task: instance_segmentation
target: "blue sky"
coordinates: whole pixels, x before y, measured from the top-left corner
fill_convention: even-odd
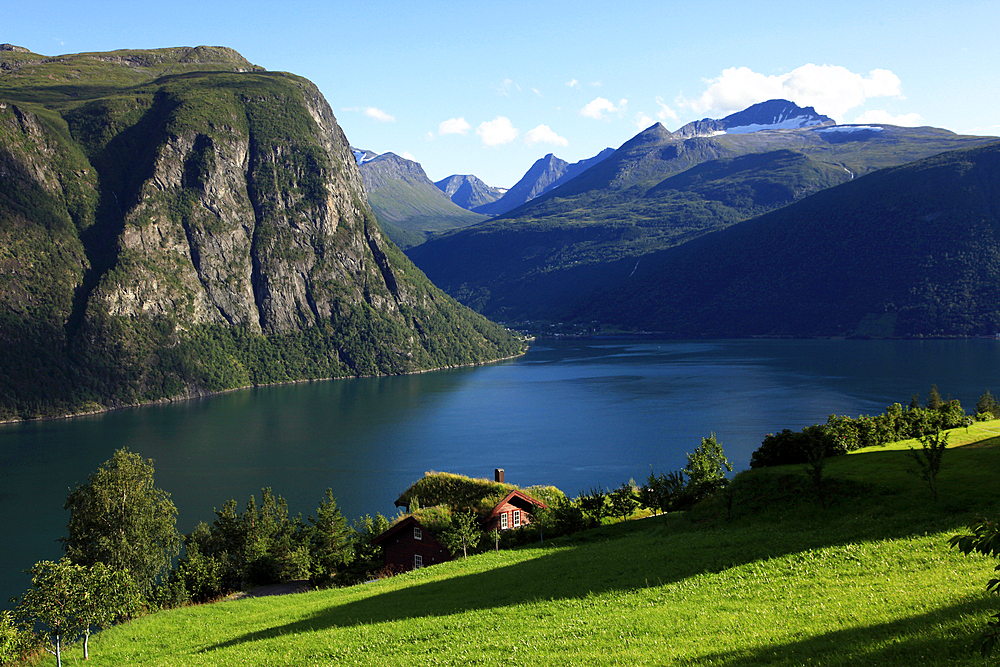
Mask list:
[[[175,0],[158,4],[127,1],[34,0],[1,13],[0,39],[44,55],[205,44],[233,47],[260,67],[303,75],[320,86],[353,146],[381,153],[391,151],[419,161],[432,180],[469,172],[496,186],[511,187],[536,159],[550,152],[571,162],[592,156],[607,146],[616,148],[654,121],[674,130],[690,120],[723,116],[772,97],[784,97],[843,122],[876,122],[943,127],[958,133],[1000,135],[1000,86],[998,82],[1000,1],[907,2],[713,2],[683,3],[618,1],[396,2],[370,0],[349,2]]]

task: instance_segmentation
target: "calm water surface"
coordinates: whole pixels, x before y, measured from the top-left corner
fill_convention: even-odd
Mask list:
[[[536,342],[525,357],[489,366],[400,377],[343,380],[253,389],[192,401],[61,421],[0,426],[0,606],[28,586],[22,571],[40,559],[57,559],[69,514],[62,509],[68,492],[123,446],[155,460],[157,485],[170,492],[179,512],[179,528],[185,532],[233,497],[242,505],[266,485],[287,499],[292,513],[312,513],[329,487],[349,521],[367,513],[392,514],[397,495],[426,471],[445,471],[490,478],[495,467],[505,468],[507,481],[520,485],[553,484],[573,496],[592,486],[614,487],[631,478],[641,480],[651,471],[679,470],[702,437],[714,431],[737,470],[747,467],[750,455],[768,432],[826,421],[828,414],[872,414],[919,393],[923,401],[932,383],[946,396],[960,399],[968,412],[986,388],[999,395],[1000,341],[732,341],[702,342],[592,339]]]

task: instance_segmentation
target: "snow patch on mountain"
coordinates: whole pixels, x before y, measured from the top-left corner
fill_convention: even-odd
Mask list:
[[[869,131],[880,132],[884,130],[884,127],[874,126],[852,125],[845,125],[839,126],[826,127],[816,130],[818,132],[846,132]]]
[[[739,126],[727,127],[724,132],[726,134],[746,134],[759,131],[770,130],[797,129],[817,125],[821,125],[825,122],[810,116],[796,116],[785,118],[777,117],[774,122],[766,124],[750,124]]]

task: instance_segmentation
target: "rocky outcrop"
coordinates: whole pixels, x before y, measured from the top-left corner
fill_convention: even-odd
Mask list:
[[[314,85],[300,77],[262,72],[228,49],[203,48],[82,55],[109,68],[190,67],[180,76],[166,75],[120,94],[107,94],[59,109],[63,129],[16,102],[0,83],[0,233],[8,243],[0,253],[0,316],[21,315],[18,327],[7,327],[7,342],[16,346],[15,331],[49,322],[45,337],[60,343],[45,373],[81,375],[86,389],[65,392],[64,404],[141,401],[276,380],[409,371],[508,356],[519,347],[508,333],[460,307],[434,288],[380,232],[351,149],[328,103]],[[24,412],[11,397],[18,389],[0,386],[0,411]],[[229,64],[229,73],[197,70],[199,61],[212,71],[221,60]],[[36,67],[11,73],[21,79],[39,75]]]

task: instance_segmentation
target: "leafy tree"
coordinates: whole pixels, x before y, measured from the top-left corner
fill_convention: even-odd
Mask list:
[[[932,410],[938,410],[942,407],[943,402],[937,387],[936,384],[932,386],[928,396],[927,407]]]
[[[0,615],[0,665],[18,664],[28,653],[37,648],[37,637],[25,625],[24,621],[18,619],[16,613],[10,610],[1,610]]]
[[[976,413],[980,419],[985,420],[1000,418],[1000,402],[987,390],[978,400],[976,406]]]
[[[710,495],[723,488],[728,482],[725,473],[733,469],[713,431],[708,438],[702,438],[701,444],[694,452],[687,455],[688,462],[684,470],[688,478],[686,492],[691,496],[691,501],[695,502]]]
[[[638,506],[639,502],[635,495],[635,491],[632,485],[628,483],[624,483],[610,494],[610,505],[609,509],[612,515],[621,518],[625,521],[627,528],[627,519],[635,510]]]
[[[451,526],[441,534],[442,543],[456,556],[460,549],[463,554],[463,559],[467,558],[469,548],[478,545],[482,534],[479,527],[478,518],[473,510],[458,512],[453,512]]]
[[[89,660],[89,638],[94,628],[105,628],[116,622],[130,618],[138,614],[142,606],[142,599],[135,582],[127,573],[113,570],[101,562],[89,567],[72,563],[64,556],[59,562],[43,561],[35,564],[28,572],[31,576],[31,587],[18,603],[17,614],[29,624],[44,624],[50,644],[46,649],[55,655],[60,666],[62,649],[79,636],[84,636],[84,657]]]
[[[125,449],[120,449],[82,485],[70,493],[65,505],[70,514],[67,537],[62,539],[66,553],[72,563],[90,566],[100,562],[117,571],[127,571],[135,581],[142,596],[149,598],[159,579],[170,569],[172,558],[179,553],[180,536],[176,529],[177,510],[166,492],[153,486],[153,462]]]
[[[910,448],[910,453],[919,468],[918,473],[921,477],[928,484],[935,502],[938,498],[938,489],[937,478],[939,473],[944,452],[946,450],[949,433],[941,431],[939,427],[934,432],[920,436],[921,449]]]
[[[679,471],[673,471],[656,475],[651,471],[646,482],[639,492],[639,500],[643,507],[661,512],[666,512],[673,508],[674,503],[684,489],[684,474]]]
[[[581,493],[578,500],[580,508],[598,527],[602,526],[604,517],[608,516],[609,509],[608,502],[608,494],[599,486],[595,488],[593,486],[588,493]]]
[[[84,638],[84,657],[89,660],[89,639],[93,628],[104,629],[117,622],[135,617],[142,608],[142,598],[135,582],[126,572],[112,570],[103,563],[98,562],[89,568],[83,568],[78,572],[82,579],[79,591],[82,597],[78,600],[77,613],[77,621]]]
[[[957,548],[966,555],[975,552],[988,556],[1000,557],[1000,521],[992,521],[985,519],[980,519],[969,525],[972,534],[956,535],[949,539],[950,546]],[[1000,613],[994,615],[978,638],[979,649],[983,657],[987,657],[991,655],[1000,640]],[[1000,578],[993,578],[988,581],[986,590],[996,593],[1000,593]],[[1000,573],[1000,564],[993,570]]]
[[[81,596],[80,586],[81,582],[77,570],[80,566],[74,566],[65,557],[58,562],[46,561],[37,562],[27,573],[31,576],[31,588],[24,593],[18,605],[17,614],[31,625],[40,624],[46,627],[46,636],[50,644],[45,646],[45,650],[56,656],[57,664],[61,667],[61,650],[78,635],[80,630],[77,617],[77,610]]]

